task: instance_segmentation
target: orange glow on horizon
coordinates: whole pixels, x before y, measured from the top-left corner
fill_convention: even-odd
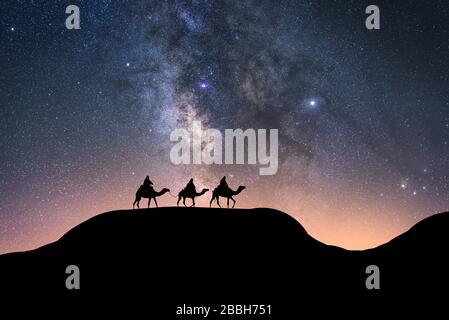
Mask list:
[[[302,199],[298,197],[289,201],[285,200],[285,196],[275,195],[264,195],[262,190],[258,190],[250,187],[234,198],[237,200],[236,207],[241,208],[271,207],[286,212],[297,220],[312,237],[326,244],[357,250],[375,247],[387,242],[405,231],[419,221],[412,219],[406,221],[393,219],[391,215],[376,213],[369,213],[373,208],[366,207],[361,209],[365,214],[358,214],[356,210],[350,206],[332,207],[329,201],[323,198]],[[134,182],[125,188],[111,192],[91,192],[85,191],[88,196],[70,199],[57,199],[58,207],[46,207],[47,212],[52,212],[51,216],[40,223],[26,229],[19,238],[11,238],[11,242],[2,242],[0,249],[0,253],[29,250],[55,241],[72,228],[84,221],[98,214],[109,211],[124,209],[131,209],[135,191],[141,179],[136,178]],[[158,199],[159,206],[176,206],[176,199],[171,196],[178,193],[178,188],[174,188],[171,192]],[[205,195],[196,199],[197,207],[209,207],[210,192]],[[197,178],[197,190],[207,185]],[[142,208],[146,207],[148,199],[142,199],[141,204]],[[224,208],[227,204],[223,198],[220,202]],[[232,181],[231,188],[236,189],[237,185]],[[155,190],[163,189],[161,185],[156,185]],[[275,196],[279,205],[269,205],[274,203]],[[322,203],[322,206],[316,206],[315,203]]]

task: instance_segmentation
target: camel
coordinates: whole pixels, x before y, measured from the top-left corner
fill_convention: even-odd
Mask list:
[[[219,197],[222,197],[227,198],[227,208],[229,208],[229,200],[232,200],[233,202],[232,208],[234,208],[236,202],[233,198],[233,196],[237,195],[247,187],[245,186],[239,186],[237,190],[235,191],[234,191],[228,187],[224,190],[220,190],[218,187],[213,190],[212,197],[210,201],[210,208],[211,206],[213,201],[216,200],[218,206],[221,208],[219,201]]]
[[[146,189],[142,186],[141,185],[136,193],[136,197],[135,200],[133,204],[133,210],[136,203],[139,210],[140,208],[139,203],[142,197],[143,198],[148,198],[148,208],[150,207],[151,199],[153,199],[156,205],[156,207],[158,207],[157,200],[156,202],[156,197],[158,197],[170,191],[169,189],[165,188],[158,192],[156,191],[151,187],[145,190]]]
[[[190,206],[194,207],[195,206],[195,202],[194,198],[202,195],[208,191],[210,190],[205,188],[200,192],[190,193],[184,189],[183,189],[179,192],[178,197],[177,206],[179,206],[179,203],[182,197],[184,206],[186,206],[185,202],[186,198],[191,198],[192,200],[192,205]]]

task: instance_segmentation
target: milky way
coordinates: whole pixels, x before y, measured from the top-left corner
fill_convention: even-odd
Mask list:
[[[233,188],[243,183],[248,188],[236,199],[239,207],[265,206],[284,210],[299,220],[311,235],[324,242],[350,248],[367,248],[386,242],[423,218],[449,208],[448,186],[449,162],[449,6],[446,1],[375,2],[381,8],[381,30],[365,29],[365,9],[371,2],[355,1],[76,1],[81,13],[81,30],[67,30],[64,25],[66,1],[6,1],[1,1],[0,60],[0,148],[0,252],[29,249],[55,240],[76,224],[103,211],[130,207],[136,189],[148,173],[157,188],[170,187],[175,194],[193,176],[198,188],[215,186],[224,174]],[[258,176],[258,165],[193,165],[175,166],[170,163],[170,132],[176,128],[188,128],[198,119],[207,128],[279,129],[279,170],[275,176]],[[167,194],[159,203],[172,206],[176,201]],[[196,205],[208,205],[208,194]]]

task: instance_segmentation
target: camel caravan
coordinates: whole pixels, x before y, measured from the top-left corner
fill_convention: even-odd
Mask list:
[[[144,183],[139,188],[136,193],[135,200],[133,203],[133,210],[136,206],[140,209],[139,203],[142,198],[148,198],[148,209],[153,199],[157,208],[158,204],[156,198],[170,192],[170,189],[164,188],[159,191],[155,191],[152,183],[148,176],[144,179]],[[227,198],[227,208],[229,208],[229,203],[231,199],[233,201],[232,208],[234,208],[236,202],[233,197],[237,195],[245,189],[245,186],[239,186],[234,192],[228,185],[226,181],[226,177],[222,177],[220,183],[212,192],[212,196],[209,204],[211,208],[214,199],[220,208],[219,197]],[[201,196],[209,191],[206,187],[199,192],[197,192],[192,178],[187,184],[185,188],[178,193],[177,207],[182,199],[183,206],[186,206],[186,199],[190,198],[192,202],[191,207],[195,207],[195,198]]]

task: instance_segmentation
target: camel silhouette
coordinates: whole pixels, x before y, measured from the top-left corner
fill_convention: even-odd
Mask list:
[[[182,197],[184,206],[186,206],[185,202],[186,198],[191,198],[192,200],[192,205],[190,206],[194,207],[195,205],[195,197],[201,196],[202,195],[208,191],[210,190],[206,188],[205,188],[200,192],[199,193],[195,191],[189,191],[184,188],[179,192],[178,197],[177,206],[179,206],[179,203]]]
[[[212,197],[210,201],[210,208],[211,206],[213,201],[216,200],[218,206],[221,208],[219,201],[219,197],[222,197],[227,198],[227,208],[229,208],[229,200],[232,200],[233,202],[232,208],[234,208],[236,202],[233,198],[233,196],[237,195],[247,187],[245,186],[239,186],[237,190],[235,191],[234,191],[228,187],[224,188],[215,188],[212,193]]]
[[[158,197],[170,191],[169,189],[165,188],[158,192],[153,189],[152,187],[146,188],[142,185],[142,187],[141,185],[136,193],[136,197],[134,202],[133,203],[133,210],[136,204],[138,208],[140,208],[139,203],[142,197],[143,198],[148,198],[148,208],[149,208],[151,201],[151,199],[153,199],[156,205],[156,207],[158,207],[157,200],[156,202],[156,197]]]

